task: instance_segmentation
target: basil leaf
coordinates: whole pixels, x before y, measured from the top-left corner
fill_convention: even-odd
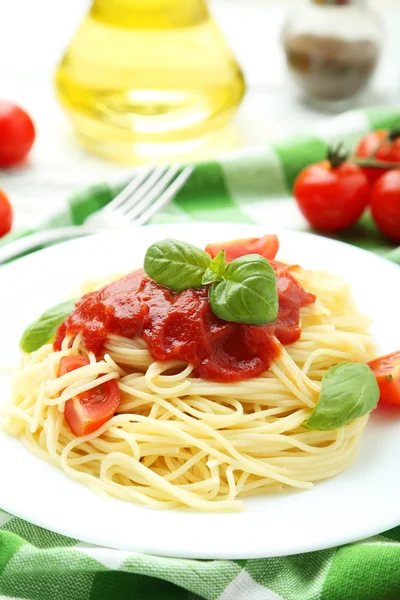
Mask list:
[[[379,398],[379,388],[374,374],[367,364],[359,363],[345,363],[329,369],[322,379],[322,386],[319,400],[310,417],[303,425],[308,429],[321,431],[337,429],[366,414],[377,405]]]
[[[49,309],[40,316],[37,320],[27,327],[20,341],[20,348],[25,352],[33,352],[51,340],[54,336],[58,327],[72,311],[75,305],[76,299],[68,300]]]
[[[221,250],[218,254],[212,261],[210,265],[204,274],[202,281],[203,285],[205,285],[222,280],[225,273],[226,264],[225,257],[225,251]]]
[[[236,259],[227,265],[223,281],[213,284],[210,290],[209,297],[212,310],[220,318],[224,320],[249,324],[266,324],[274,321],[278,313],[278,298],[275,272],[270,264],[265,258],[255,254],[249,254]]]
[[[197,288],[202,286],[202,279],[204,274],[211,262],[211,258],[209,254],[202,250],[187,243],[174,239],[166,239],[156,243],[149,247],[146,253],[144,263],[144,269],[148,276],[159,284],[178,292],[188,288]]]

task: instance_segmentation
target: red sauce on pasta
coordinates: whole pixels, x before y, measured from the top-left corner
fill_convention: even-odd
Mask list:
[[[215,316],[210,307],[207,288],[190,289],[177,293],[159,285],[145,275],[143,270],[135,271],[97,291],[85,295],[77,304],[75,309],[58,329],[54,346],[58,351],[65,336],[81,333],[83,346],[101,356],[104,343],[108,335],[113,334],[130,338],[140,337],[146,342],[151,356],[158,361],[179,359],[192,365],[195,369],[194,374],[202,379],[220,382],[235,382],[258,376],[266,370],[280,351],[280,344],[291,344],[299,338],[301,333],[299,313],[300,308],[315,301],[315,296],[306,292],[290,273],[290,267],[270,261],[276,273],[279,299],[279,310],[277,319],[273,324],[256,326],[223,321]]]

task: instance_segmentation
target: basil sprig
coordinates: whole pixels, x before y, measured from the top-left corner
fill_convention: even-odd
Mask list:
[[[209,298],[211,308],[218,317],[227,321],[258,325],[270,323],[276,320],[278,312],[278,297],[275,272],[269,262],[263,257],[257,254],[246,255],[237,259],[226,265],[224,251],[222,251],[212,260],[207,252],[181,241],[167,238],[150,246],[145,256],[144,269],[148,276],[159,284],[178,292],[188,288],[197,288],[210,283]]]
[[[66,301],[51,308],[46,311],[35,321],[27,327],[20,341],[20,346],[21,350],[28,353],[36,350],[51,340],[54,336],[58,327],[72,311],[75,305],[76,299]]]
[[[377,405],[379,398],[379,388],[374,374],[367,364],[359,363],[345,363],[329,369],[322,379],[322,386],[319,400],[309,418],[303,425],[310,430],[332,430],[343,426],[364,415],[370,411]]]
[[[223,280],[212,285],[209,295],[210,302],[213,312],[220,318],[227,321],[242,322],[248,324],[264,324],[272,322],[276,319],[278,311],[278,298],[275,272],[267,260],[259,255],[253,254],[240,257],[227,265],[224,275]]]

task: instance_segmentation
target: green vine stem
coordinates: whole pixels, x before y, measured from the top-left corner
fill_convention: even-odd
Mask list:
[[[349,160],[355,164],[361,167],[369,167],[381,169],[395,169],[400,168],[400,162],[396,162],[382,161],[374,159],[362,159],[354,156]]]

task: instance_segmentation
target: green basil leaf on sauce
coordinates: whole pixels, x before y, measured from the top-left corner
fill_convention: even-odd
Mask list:
[[[29,325],[23,334],[20,343],[21,350],[28,353],[36,350],[51,340],[54,336],[58,327],[72,311],[75,305],[76,299],[68,300],[49,309],[40,316],[36,321]]]
[[[227,265],[223,281],[213,284],[210,290],[209,297],[212,310],[220,318],[227,321],[257,325],[270,323],[276,320],[278,312],[278,298],[275,272],[269,262],[258,254],[251,254],[238,258]]]
[[[377,405],[379,398],[379,388],[374,374],[367,364],[360,363],[345,363],[329,369],[323,378],[320,397],[310,417],[303,425],[310,430],[332,430],[343,426],[364,415],[370,411]]]
[[[222,281],[226,268],[225,251],[221,250],[218,254],[212,261],[210,265],[205,272],[203,276],[202,281],[203,285],[211,284],[218,281]]]
[[[211,262],[211,258],[209,254],[202,250],[187,243],[174,239],[166,239],[158,242],[149,247],[146,253],[144,263],[144,269],[147,275],[157,283],[178,292],[188,288],[197,288],[202,286],[202,279]]]

